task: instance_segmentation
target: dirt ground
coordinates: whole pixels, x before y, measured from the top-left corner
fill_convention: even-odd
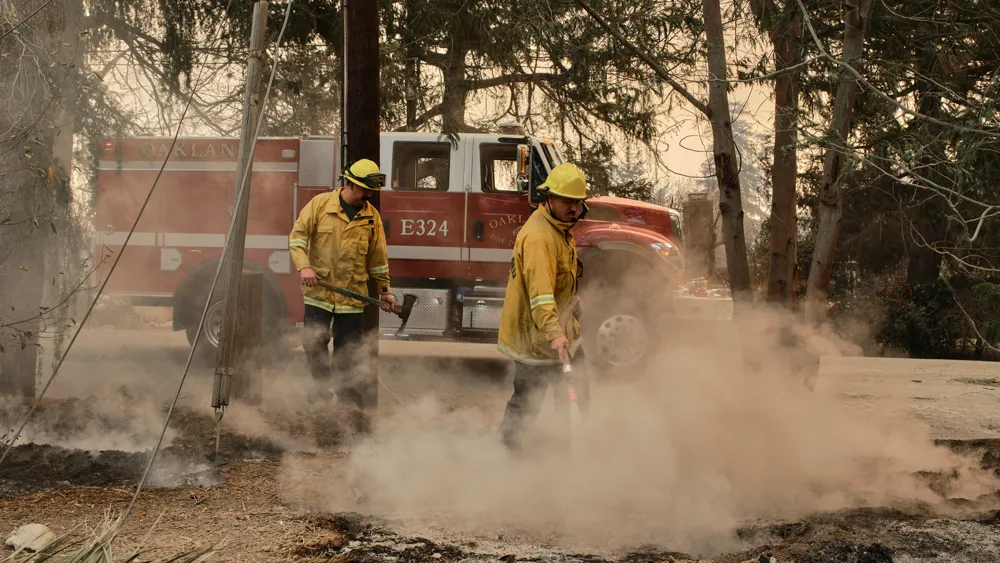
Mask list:
[[[264,406],[233,405],[224,417],[217,458],[215,420],[204,399],[212,381],[209,371],[197,373],[172,416],[166,438],[131,517],[113,547],[120,556],[143,544],[151,561],[194,547],[215,546],[214,561],[474,561],[629,562],[691,561],[784,563],[993,562],[1000,560],[1000,487],[965,495],[958,471],[921,471],[910,474],[935,494],[828,510],[811,510],[792,518],[771,517],[743,518],[725,532],[726,541],[693,552],[672,541],[631,541],[606,551],[586,547],[601,543],[600,527],[621,528],[629,518],[623,509],[608,510],[607,520],[587,529],[591,542],[563,542],[557,527],[536,535],[512,525],[511,518],[458,531],[420,511],[394,514],[358,488],[356,468],[375,467],[373,479],[406,480],[409,467],[367,466],[357,460],[376,450],[367,440],[375,422],[354,411],[305,404],[292,396],[306,385],[289,377],[266,384]],[[163,420],[179,354],[167,350],[111,366],[107,353],[82,350],[84,362],[67,365],[67,382],[42,403],[25,435],[0,466],[0,532],[7,534],[24,523],[43,523],[59,534],[86,535],[106,514],[119,512],[129,504]],[[510,391],[510,379],[496,376],[502,369],[467,362],[423,362],[419,376],[413,374],[411,358],[384,363],[380,421],[408,409],[423,413],[422,424],[446,425],[453,433],[473,427],[495,429]],[[902,373],[918,395],[960,397],[976,391],[984,405],[995,401],[992,375],[930,368],[925,363],[919,380]],[[1000,439],[988,435],[995,421],[981,423],[954,440],[939,435],[933,442],[969,459],[988,476],[1000,478]],[[413,464],[412,472],[462,466],[461,452],[432,441],[411,446],[442,465]],[[852,390],[858,412],[869,410],[879,383],[895,377],[877,366],[858,379],[868,391]],[[503,511],[500,492],[474,507],[477,515]],[[9,430],[24,409],[8,403],[0,431]],[[926,391],[936,369],[942,386],[955,392]],[[160,361],[169,381],[160,381],[148,376]],[[946,418],[952,407],[916,412]],[[445,476],[464,492],[463,474]],[[411,508],[429,504],[423,497],[406,500]],[[525,529],[536,517],[524,513]],[[844,373],[857,369],[838,364]],[[989,416],[984,406],[976,416]]]
[[[141,492],[136,510],[114,546],[118,553],[128,553],[141,542],[153,560],[194,547],[216,546],[216,561],[325,561],[337,555],[347,555],[345,561],[563,561],[606,561],[601,557],[539,549],[524,555],[518,541],[512,543],[510,553],[504,553],[502,535],[479,541],[449,542],[399,534],[391,522],[353,512],[319,513],[300,508],[283,493],[279,468],[294,457],[330,468],[344,462],[347,453],[290,453],[246,437],[224,434],[218,466],[210,463],[214,450],[212,424],[188,413],[177,413],[184,445],[173,446],[160,454],[173,471],[171,486],[152,486]],[[930,507],[916,503],[906,508],[867,508],[816,514],[795,522],[768,522],[742,526],[733,533],[752,547],[712,558],[718,562],[882,563],[912,561],[996,562],[1000,556],[1000,497],[994,496],[947,503],[963,516],[941,517]],[[146,454],[114,452],[88,453],[41,445],[16,446],[0,470],[0,529],[9,530],[30,522],[45,523],[58,534],[70,532],[85,535],[86,525],[95,526],[106,510],[122,511],[132,498],[136,482],[148,458]],[[949,442],[948,446],[981,456],[982,466],[1000,474],[1000,441]],[[660,561],[695,561],[694,556],[659,547],[633,551],[609,560],[632,563]],[[927,478],[948,479],[939,475]]]

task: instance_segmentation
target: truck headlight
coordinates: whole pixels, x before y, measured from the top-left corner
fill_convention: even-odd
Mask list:
[[[675,247],[668,242],[655,242],[650,245],[654,251],[661,255],[662,257],[666,258],[675,253]]]
[[[683,270],[683,261],[677,248],[671,243],[663,241],[662,242],[658,241],[650,244],[651,248],[662,258],[679,269],[679,270]]]

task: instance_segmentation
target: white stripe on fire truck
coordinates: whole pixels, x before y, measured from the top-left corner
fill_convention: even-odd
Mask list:
[[[436,247],[422,246],[388,245],[387,248],[389,257],[393,259],[409,259],[454,261],[469,260],[483,262],[509,262],[511,258],[511,249],[464,249],[460,247]]]
[[[246,248],[261,249],[288,250],[288,237],[285,235],[247,235],[245,244]]]
[[[164,233],[164,241],[163,245],[167,247],[192,247],[215,248],[221,248],[225,246],[225,234],[180,233]]]
[[[151,232],[137,232],[132,233],[128,241],[129,246],[157,246],[157,233]],[[107,233],[101,232],[97,234],[97,240],[98,244],[111,245],[119,246],[124,244],[129,232],[119,232]]]
[[[470,260],[481,262],[509,262],[512,257],[512,249],[494,249],[472,248],[470,251]]]
[[[390,259],[443,260],[441,261],[461,261],[463,257],[462,247],[442,247],[420,246],[398,245],[387,245],[387,252]]]
[[[225,243],[225,234],[134,232],[129,242],[130,246],[194,247],[202,248],[222,248]],[[284,235],[247,235],[245,241],[245,249],[288,250],[288,240]],[[99,244],[114,245],[123,245],[128,232],[114,232],[109,234],[105,233],[98,233],[97,239]]]
[[[236,163],[231,161],[168,161],[163,171],[213,171],[236,172]],[[132,160],[128,161],[100,160],[99,165],[99,170],[106,171],[128,170],[135,171],[159,171],[163,165],[163,161],[154,161]],[[253,166],[253,172],[296,172],[298,168],[296,162],[255,162]]]

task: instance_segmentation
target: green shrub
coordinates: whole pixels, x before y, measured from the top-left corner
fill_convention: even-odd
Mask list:
[[[841,300],[835,308],[834,317],[841,319],[852,318],[864,318],[869,326],[869,342],[858,342],[868,351],[877,348],[903,350],[912,358],[965,359],[1000,359],[991,347],[1000,344],[1000,280],[957,274],[947,278],[941,277],[933,282],[913,287],[908,284],[904,275],[895,275],[875,280],[859,295]]]

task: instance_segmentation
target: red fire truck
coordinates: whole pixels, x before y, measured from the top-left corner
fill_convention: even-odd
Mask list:
[[[381,133],[379,164],[387,177],[380,204],[387,239],[393,290],[398,296],[410,292],[420,297],[406,327],[405,338],[495,341],[514,238],[536,204],[535,189],[563,158],[553,142],[519,133],[464,134],[455,139],[432,133],[386,133]],[[95,220],[98,252],[125,252],[105,291],[139,305],[172,306],[174,330],[184,330],[192,342],[225,243],[234,203],[238,138],[179,138],[170,153],[172,138],[106,139],[100,164]],[[585,333],[588,356],[602,365],[628,367],[643,359],[657,334],[652,327],[672,311],[672,290],[683,282],[683,263],[674,228],[675,212],[665,207],[614,197],[589,199],[590,214],[575,227],[579,254],[584,264]],[[261,271],[265,277],[264,326],[268,342],[281,342],[302,319],[303,306],[298,275],[291,263],[286,240],[295,218],[309,199],[338,185],[339,145],[333,137],[259,138],[254,152],[244,267]],[[210,308],[199,349],[214,357],[222,313],[223,279]],[[126,249],[121,246],[166,159],[166,166]],[[391,338],[400,321],[395,315],[381,312],[382,337]],[[97,274],[103,280],[110,259]]]

